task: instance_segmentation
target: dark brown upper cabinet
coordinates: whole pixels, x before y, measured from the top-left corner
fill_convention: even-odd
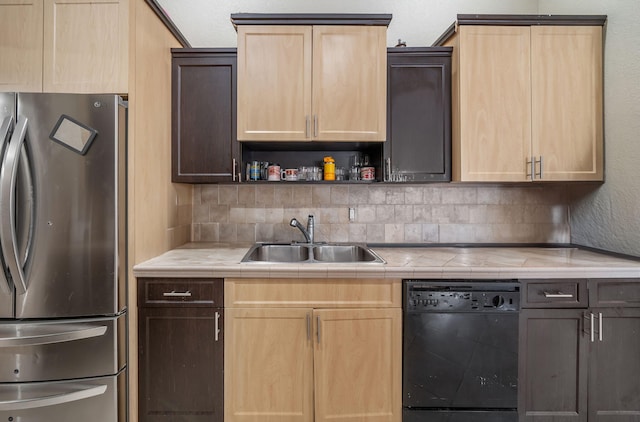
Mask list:
[[[387,58],[388,97],[387,124],[387,141],[384,147],[386,181],[451,181],[451,63],[452,47],[400,47],[388,49]]]
[[[172,181],[182,183],[211,183],[236,181],[240,170],[241,157],[236,131],[237,49],[199,49],[172,49]]]

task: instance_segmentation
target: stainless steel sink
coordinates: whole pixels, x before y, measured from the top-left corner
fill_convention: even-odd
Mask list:
[[[359,245],[323,245],[319,246],[314,246],[312,250],[314,259],[320,262],[380,262],[381,259],[375,253],[365,246]]]
[[[302,245],[284,244],[259,244],[253,246],[245,256],[241,262],[298,262],[307,261],[310,256],[310,248]]]
[[[367,245],[355,244],[282,244],[258,243],[251,247],[240,262],[284,263],[385,263],[385,261],[366,246]]]

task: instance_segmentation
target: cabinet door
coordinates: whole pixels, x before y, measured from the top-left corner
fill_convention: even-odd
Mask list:
[[[365,420],[369,422],[400,422],[402,410],[401,397],[401,355],[402,351],[401,328],[401,309],[345,309],[343,310],[314,310],[316,344],[314,353],[316,422]]]
[[[273,141],[298,141],[311,140],[311,77],[312,31],[310,26],[238,26],[238,140]]]
[[[129,35],[128,14],[129,1],[125,0],[44,0],[44,43],[43,92],[104,93],[128,93],[128,39]]]
[[[223,323],[221,309],[209,308],[142,307],[139,314],[139,422],[171,422],[179,420],[188,420],[194,422],[221,422],[223,418],[223,344],[222,331],[216,337],[216,329]]]
[[[599,332],[596,336],[595,342],[591,343],[591,349],[589,369],[589,422],[636,422],[640,420],[640,309],[623,308],[597,308],[592,311],[595,315]]]
[[[225,422],[313,422],[313,353],[311,331],[311,310],[295,308],[287,309],[247,309],[226,309],[225,378]]]
[[[582,332],[585,328],[584,310],[547,309],[533,310],[521,310],[520,320],[519,373],[518,405],[520,422],[541,422],[578,421],[582,422],[587,420],[587,351],[589,336]]]
[[[542,164],[536,168],[536,173],[541,172],[541,180],[603,180],[603,84],[602,61],[602,26],[531,26],[532,101],[532,136],[533,156],[542,157]]]
[[[389,49],[387,75],[388,80],[387,141],[385,145],[385,157],[393,172],[406,177],[410,181],[451,181],[451,54],[430,52],[426,50],[422,53],[410,48]]]
[[[313,26],[313,112],[314,116],[313,129],[314,138],[323,141],[384,141],[386,137],[386,27],[374,26],[342,26]]]
[[[38,92],[42,90],[42,62],[43,42],[42,38],[43,12],[43,0],[0,0],[0,51],[0,92],[18,91],[25,92]]]
[[[460,137],[459,156],[454,157],[454,166],[460,167],[457,173],[462,181],[527,181],[530,168],[526,163],[531,154],[531,126],[530,31],[528,27],[461,26],[459,34],[459,107]]]
[[[236,51],[200,52],[192,50],[192,53],[180,52],[174,54],[172,66],[172,181],[186,183],[212,183],[226,181],[234,181],[240,171],[239,147],[236,138]]]

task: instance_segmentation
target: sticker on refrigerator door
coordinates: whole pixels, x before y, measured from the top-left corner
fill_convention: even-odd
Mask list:
[[[92,142],[97,134],[96,130],[84,125],[71,117],[63,114],[59,119],[54,128],[49,136],[50,139],[82,155],[86,154]]]

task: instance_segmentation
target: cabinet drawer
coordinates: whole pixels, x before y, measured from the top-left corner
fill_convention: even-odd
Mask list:
[[[223,294],[224,284],[222,279],[154,279],[142,278],[138,280],[138,306],[143,307],[166,306],[199,307],[223,307]]]
[[[589,281],[589,301],[591,307],[640,307],[640,279],[593,279]]]
[[[523,285],[522,294],[522,308],[586,308],[588,305],[587,280],[581,279],[565,279],[561,280],[529,280],[521,281]]]
[[[401,290],[401,281],[392,279],[249,279],[225,279],[225,307],[269,307],[342,308],[351,307],[400,308],[402,303]]]

